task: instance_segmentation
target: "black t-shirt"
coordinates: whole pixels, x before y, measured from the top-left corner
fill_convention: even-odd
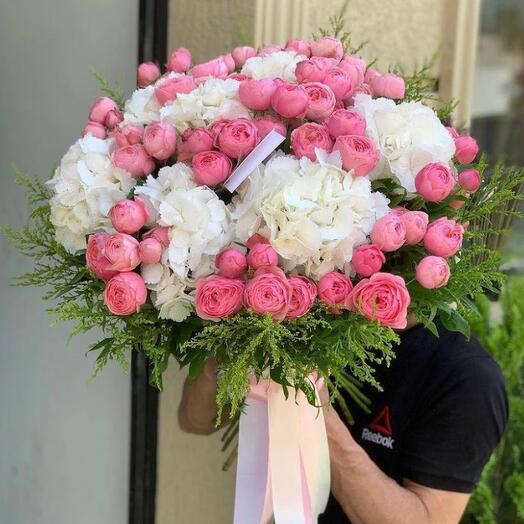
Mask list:
[[[364,390],[372,402],[369,415],[356,406],[352,411],[356,423],[349,428],[353,436],[382,471],[399,483],[405,478],[422,485],[437,489],[465,493],[471,492],[478,481],[483,467],[502,436],[508,416],[508,406],[503,377],[497,364],[473,337],[469,342],[461,334],[450,332],[439,326],[439,339],[423,326],[418,325],[400,334],[401,343],[396,347],[396,357],[388,368],[384,366],[377,369],[376,377],[383,388],[382,393],[369,387]],[[346,524],[350,522],[335,499],[331,496],[326,511],[319,519],[320,524]]]

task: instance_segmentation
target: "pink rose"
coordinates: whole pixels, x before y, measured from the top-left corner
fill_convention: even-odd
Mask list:
[[[393,213],[390,213],[377,220],[373,225],[370,236],[373,243],[376,244],[379,249],[386,252],[391,252],[400,248],[406,242],[406,228],[401,217]]]
[[[149,210],[143,200],[135,196],[133,200],[123,199],[116,203],[109,211],[108,216],[114,228],[121,233],[133,234],[140,230],[145,224],[149,218]]]
[[[238,248],[228,248],[223,250],[216,256],[215,263],[219,274],[224,277],[231,278],[241,278],[245,273],[248,266],[246,256]]]
[[[123,272],[111,278],[107,283],[104,292],[104,302],[112,314],[124,316],[139,312],[142,305],[146,302],[147,296],[147,290],[141,276],[133,272]]]
[[[142,144],[123,146],[115,150],[112,155],[113,165],[126,171],[135,178],[150,174],[155,168],[155,161],[150,157]]]
[[[142,238],[145,239],[149,238],[153,238],[160,242],[163,247],[168,247],[170,242],[169,235],[169,227],[157,226],[150,230],[145,233]]]
[[[319,82],[308,82],[303,84],[309,99],[307,110],[305,114],[306,118],[318,121],[322,121],[330,116],[334,109],[336,101],[334,93],[329,86]]]
[[[96,122],[100,124],[104,124],[105,119],[108,113],[113,110],[118,110],[117,104],[111,99],[107,97],[100,97],[95,100],[91,106],[89,114],[89,121]]]
[[[365,244],[360,246],[354,251],[351,262],[356,272],[363,277],[368,277],[380,270],[385,262],[385,256],[378,246],[374,244]]]
[[[258,137],[261,141],[270,132],[274,130],[283,136],[287,136],[287,129],[285,124],[279,119],[272,116],[268,115],[266,116],[259,117],[254,120],[254,123],[257,128]]]
[[[198,280],[195,298],[195,308],[198,316],[207,320],[220,320],[224,318],[230,317],[239,312],[242,308],[245,285],[239,278],[226,278],[216,275],[212,275]]]
[[[459,136],[459,134],[456,129],[450,126],[449,125],[446,129],[451,137],[454,139],[458,138]]]
[[[479,148],[478,144],[474,138],[470,136],[466,135],[460,135],[454,138],[455,146],[456,150],[455,155],[460,164],[467,164],[472,163],[475,159],[479,152]]]
[[[236,80],[240,82],[248,79],[249,78],[246,74],[235,72],[228,74],[227,78],[230,79]]]
[[[161,75],[160,69],[156,63],[152,62],[144,62],[139,65],[137,69],[137,85],[142,88],[147,86],[156,81]]]
[[[326,68],[324,63],[322,62],[311,60],[305,60],[298,63],[295,70],[295,75],[299,83],[312,82],[321,82],[324,80],[326,73]]]
[[[228,124],[231,120],[223,118],[219,118],[211,123],[208,127],[207,129],[213,138],[214,142],[216,142],[219,134],[220,134],[220,132],[226,124]]]
[[[89,236],[87,244],[86,255],[86,262],[89,269],[99,278],[106,281],[113,277],[118,272],[108,269],[110,263],[108,259],[104,256],[103,252],[106,241],[110,235],[105,232],[99,232]]]
[[[172,52],[169,57],[166,67],[167,70],[178,73],[182,73],[188,70],[191,64],[191,54],[189,50],[182,47]]]
[[[249,250],[247,257],[247,263],[251,268],[256,270],[262,267],[267,266],[276,266],[278,263],[278,254],[269,243],[259,243],[252,246]]]
[[[103,251],[104,256],[108,259],[109,263],[108,269],[121,272],[133,271],[140,263],[139,250],[139,242],[133,237],[127,234],[121,233],[116,233],[109,236],[106,240]]]
[[[363,59],[354,55],[345,55],[341,61],[338,66],[346,71],[350,77],[353,86],[358,86],[364,82],[364,77],[366,69],[366,61]]]
[[[271,100],[271,106],[274,111],[285,118],[292,118],[304,115],[309,102],[309,98],[305,88],[301,85],[294,84],[285,82],[279,85],[273,94]]]
[[[123,147],[129,145],[139,144],[142,140],[144,132],[144,128],[139,125],[133,125],[129,124],[121,128],[118,128],[113,131],[112,134],[118,146]]]
[[[342,100],[351,95],[354,87],[351,81],[349,74],[343,69],[339,67],[332,67],[326,71],[326,75],[323,81],[323,83],[329,86],[332,90],[337,100]]]
[[[247,107],[257,111],[261,111],[269,109],[271,105],[271,98],[277,87],[277,83],[271,78],[264,78],[262,79],[248,79],[241,82],[239,87],[238,94],[241,102]]]
[[[364,82],[363,82],[355,88],[352,94],[354,98],[357,94],[363,94],[372,95],[372,90],[370,85]],[[349,100],[353,100],[353,98],[349,98]]]
[[[330,152],[333,148],[333,142],[325,125],[314,123],[306,123],[293,130],[291,134],[291,145],[295,155],[299,158],[306,157],[313,161],[316,160],[316,156],[315,149],[318,148]]]
[[[139,245],[139,255],[140,259],[143,264],[153,264],[159,262],[161,258],[163,248],[161,243],[157,239],[150,237],[142,240]]]
[[[155,122],[146,127],[143,138],[143,143],[147,153],[158,160],[166,160],[174,154],[176,147],[176,132],[174,127],[170,124],[166,122]]]
[[[269,244],[269,240],[265,237],[259,234],[260,233],[255,233],[247,239],[246,244],[246,245],[248,249],[252,249],[255,245],[260,243],[263,244]]]
[[[447,258],[458,252],[462,245],[464,230],[463,226],[457,223],[454,220],[442,217],[429,224],[424,240],[424,245],[428,252],[433,255]]]
[[[353,288],[353,285],[347,276],[338,272],[330,272],[321,277],[318,283],[318,294],[320,299],[327,305],[328,305],[331,311],[336,314],[340,313],[340,307],[343,306],[348,296]]]
[[[335,139],[342,135],[364,135],[366,128],[366,121],[364,117],[357,112],[351,109],[337,109],[328,119],[326,123],[331,136]]]
[[[244,293],[244,303],[246,307],[259,314],[269,314],[276,320],[284,320],[289,310],[289,304],[292,292],[292,288],[285,275],[281,269],[273,266],[268,266],[260,268],[256,271],[254,276],[246,285]]]
[[[350,135],[337,136],[333,149],[335,151],[340,151],[343,168],[347,171],[353,170],[355,176],[364,176],[370,173],[375,167],[379,161],[380,155],[372,140],[366,136]]]
[[[207,62],[196,65],[191,69],[190,74],[192,76],[199,82],[209,77],[213,77],[221,79],[225,79],[230,71],[228,66],[222,57],[218,57]]]
[[[340,40],[333,37],[326,36],[318,39],[310,43],[311,52],[313,56],[326,57],[335,59],[339,61],[343,58],[344,52],[342,44]]]
[[[166,77],[158,81],[155,87],[155,96],[160,104],[164,105],[169,102],[175,100],[178,94],[186,94],[192,92],[196,87],[195,79],[191,76],[187,75],[181,75],[174,78]]]
[[[481,184],[481,180],[479,170],[475,169],[468,169],[461,172],[458,177],[459,184],[467,191],[472,193],[478,190]]]
[[[364,78],[364,82],[368,84],[372,87],[373,87],[373,82],[377,79],[381,78],[381,76],[382,76],[380,72],[373,68],[370,67],[366,69]]]
[[[81,133],[82,138],[83,137],[88,134],[100,139],[106,139],[106,131],[105,126],[99,123],[91,121],[88,121]]]
[[[104,124],[108,129],[112,129],[114,128],[123,121],[123,114],[117,109],[115,109],[110,111],[106,114],[106,118],[104,120]]]
[[[282,47],[279,45],[274,44],[270,44],[265,46],[258,51],[258,56],[262,57],[267,56],[276,52],[282,51]]]
[[[234,72],[235,68],[235,62],[233,57],[231,53],[230,53],[223,55],[222,58],[227,67],[228,71],[228,73],[230,73]]]
[[[214,138],[208,130],[204,128],[198,128],[194,129],[188,129],[184,131],[180,137],[178,144],[178,153],[177,160],[181,161],[190,160],[196,154],[204,151],[208,151],[213,148]]]
[[[303,276],[290,276],[288,281],[292,288],[289,303],[289,308],[285,320],[291,320],[296,319],[305,315],[311,308],[317,295],[317,289],[315,284],[309,279]]]
[[[410,303],[410,296],[402,277],[388,273],[375,273],[369,278],[361,280],[353,289],[346,301],[346,307],[351,310],[359,312],[369,319],[378,321],[379,323],[392,328],[399,329],[404,329],[407,325],[407,310]]]
[[[257,129],[253,121],[244,118],[240,118],[227,123],[223,126],[217,138],[217,144],[219,149],[224,153],[230,157],[236,159],[244,157],[251,152],[258,142],[258,136]]]
[[[237,47],[233,49],[232,53],[231,53],[235,63],[236,67],[238,68],[242,67],[247,60],[257,55],[257,52],[255,48],[248,46],[240,46],[242,47]]]
[[[422,211],[407,211],[399,216],[405,227],[406,231],[406,245],[414,245],[422,241],[426,232],[429,220],[428,214]]]
[[[458,211],[460,209],[465,205],[465,201],[464,200],[456,199],[451,201],[450,200],[449,204],[451,208]]]
[[[292,39],[287,41],[284,50],[289,51],[294,51],[298,54],[303,55],[309,58],[311,55],[311,50],[310,45],[307,41],[299,39]]]
[[[416,279],[422,287],[429,289],[439,288],[446,285],[450,277],[450,268],[447,262],[444,258],[435,256],[426,256],[416,265]]]
[[[232,165],[231,161],[227,155],[218,151],[204,151],[193,156],[192,161],[192,168],[194,173],[194,177],[198,184],[205,185],[211,187],[223,182],[228,178],[232,171]]]
[[[415,178],[415,186],[418,193],[426,200],[432,202],[438,202],[448,197],[455,185],[455,180],[453,175],[448,167],[439,163],[430,163],[421,169],[417,174]]]
[[[402,99],[405,95],[405,82],[403,78],[394,74],[389,73],[374,77],[371,86],[375,95],[393,99]]]

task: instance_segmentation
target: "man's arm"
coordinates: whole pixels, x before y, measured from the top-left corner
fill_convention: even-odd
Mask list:
[[[428,488],[407,480],[401,486],[382,472],[373,462],[364,450],[355,441],[347,428],[333,408],[324,409],[329,446],[331,467],[331,491],[351,521],[360,524],[458,524],[470,495]]]

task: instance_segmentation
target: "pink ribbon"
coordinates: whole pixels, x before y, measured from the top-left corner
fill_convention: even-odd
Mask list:
[[[311,524],[317,522],[318,515],[324,511],[329,496],[330,484],[329,454],[324,420],[322,410],[310,405],[303,393],[292,390],[286,400],[281,386],[273,381],[264,380],[252,386],[251,392],[246,401],[246,408],[240,419],[238,460],[237,469],[234,524],[266,524],[273,516],[276,524]]]

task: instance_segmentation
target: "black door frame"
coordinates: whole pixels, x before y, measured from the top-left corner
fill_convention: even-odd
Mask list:
[[[149,385],[149,362],[141,352],[133,350],[131,360],[131,426],[130,469],[128,519],[128,524],[154,524],[155,519],[157,440],[159,393],[157,389]],[[138,51],[138,62],[151,61],[156,62],[160,65],[165,63],[167,58],[168,8],[168,0],[139,0]]]

